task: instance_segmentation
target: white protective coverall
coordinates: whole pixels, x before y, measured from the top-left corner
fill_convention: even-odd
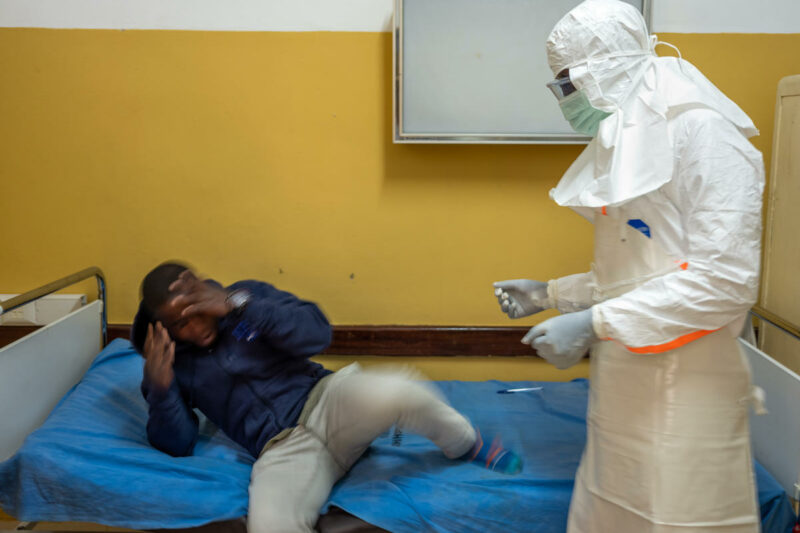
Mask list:
[[[758,133],[749,117],[690,64],[679,58],[655,56],[656,36],[649,36],[640,12],[618,0],[586,0],[557,23],[547,41],[548,60],[554,75],[568,68],[571,81],[596,108],[613,113],[601,123],[597,134],[550,194],[559,205],[569,206],[595,224],[595,250],[592,271],[550,281],[547,294],[562,313],[592,308],[593,329],[600,340],[592,346],[590,399],[587,417],[587,443],[576,480],[568,527],[571,533],[724,532],[758,532],[759,524],[748,427],[748,405],[754,395],[746,362],[735,340],[757,295],[760,253],[763,165],[761,155],[746,139]]]

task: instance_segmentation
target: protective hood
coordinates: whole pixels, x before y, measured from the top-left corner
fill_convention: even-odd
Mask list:
[[[673,178],[674,153],[667,127],[668,120],[685,110],[703,108],[714,110],[732,123],[745,138],[757,135],[758,131],[748,116],[687,61],[677,58],[656,56],[654,49],[658,43],[657,36],[649,36],[643,16],[633,6],[618,0],[586,0],[571,11],[558,22],[547,39],[546,48],[549,64],[555,76],[566,68],[574,86],[584,92],[592,105],[612,114],[601,122],[598,132],[549,195],[560,205],[574,207],[599,207],[620,204],[657,189]]]

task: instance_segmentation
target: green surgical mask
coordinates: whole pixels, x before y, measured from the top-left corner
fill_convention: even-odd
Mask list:
[[[572,127],[577,132],[593,137],[597,134],[600,122],[612,114],[593,107],[584,93],[580,89],[576,91],[559,102],[563,114]]]

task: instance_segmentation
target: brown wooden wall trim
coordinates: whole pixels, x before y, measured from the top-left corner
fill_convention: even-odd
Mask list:
[[[25,326],[3,325],[0,328],[0,347],[4,346],[38,329],[41,326]]]
[[[107,337],[108,343],[117,338],[130,339],[130,334],[131,324],[109,324],[108,326]]]
[[[363,325],[361,326],[334,326],[333,342],[325,354],[334,355],[424,356],[528,356],[536,354],[529,346],[521,344],[520,340],[524,335],[528,328],[524,327],[463,327],[441,326],[385,326]],[[36,326],[0,326],[0,347],[36,329]],[[129,338],[130,324],[111,324],[108,328],[108,342],[116,338]]]
[[[529,328],[505,327],[449,327],[427,326],[334,326],[333,342],[325,353],[333,355],[427,356],[529,356],[535,354],[529,346],[523,345],[520,341]]]

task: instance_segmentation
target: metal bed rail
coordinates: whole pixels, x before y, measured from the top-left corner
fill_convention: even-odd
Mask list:
[[[800,340],[800,327],[759,306],[755,306],[751,309],[751,313],[760,319],[765,321],[797,339]]]
[[[100,267],[92,266],[59,279],[9,299],[0,302],[0,315],[27,304],[52,293],[79,282],[93,277],[97,279],[98,293],[98,297],[102,302],[102,337],[104,347],[107,343],[107,301],[105,277]]]

